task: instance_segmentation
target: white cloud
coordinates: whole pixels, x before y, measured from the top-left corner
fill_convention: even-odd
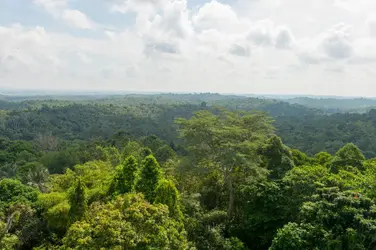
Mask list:
[[[91,63],[92,61],[87,55],[80,52],[77,52],[77,55],[80,60],[85,63]]]
[[[275,47],[279,49],[291,49],[293,46],[295,42],[294,40],[295,40],[293,35],[291,31],[286,27],[280,27],[277,33],[275,40]]]
[[[0,39],[1,43],[0,50],[0,58],[3,58],[3,65],[9,64],[8,66],[12,69],[17,70],[17,65],[34,72],[39,70],[42,71],[47,66],[57,65],[60,62],[57,56],[49,53],[49,49],[52,45],[49,37],[44,28],[38,27],[28,30],[19,25],[15,25],[9,28],[0,27]]]
[[[329,57],[335,59],[344,59],[348,58],[352,56],[354,52],[353,44],[350,32],[350,27],[342,24],[339,24],[331,29],[325,34],[323,36],[320,46],[324,53]]]
[[[15,82],[22,85],[33,84],[33,87],[64,88],[78,86],[83,86],[89,88],[89,82],[83,83],[83,79],[94,78],[100,88],[100,80],[104,80],[102,76],[98,75],[98,69],[114,64],[123,65],[136,65],[140,57],[142,49],[140,42],[136,36],[125,32],[117,35],[111,40],[102,40],[78,38],[72,36],[55,33],[48,33],[43,27],[27,28],[18,25],[7,28],[0,26],[0,73],[5,87],[8,81],[12,87]],[[131,68],[124,67],[123,74],[116,70],[114,75],[121,79],[125,79],[129,75],[134,74],[135,70]],[[128,48],[124,48],[124,43],[128,43]],[[56,87],[50,84],[56,82]],[[32,83],[29,79],[33,79]]]
[[[334,0],[333,2],[334,6],[336,6],[344,9],[350,12],[357,13],[362,13],[371,11],[376,9],[376,2],[371,0]]]
[[[48,11],[50,13],[56,16],[57,16],[60,14],[60,10],[66,8],[68,4],[68,1],[66,0],[33,0],[35,4],[42,7]]]
[[[75,28],[84,29],[93,29],[95,25],[93,21],[82,12],[78,10],[68,8],[68,0],[34,0],[35,4],[44,8],[48,12],[56,18],[65,21],[65,23]]]
[[[342,23],[333,26],[326,31],[319,34],[312,38],[308,38],[300,41],[299,46],[297,53],[299,57],[304,63],[311,64],[327,63],[331,62],[334,63],[337,61],[344,60],[348,61],[359,56],[356,54],[358,49],[355,43],[354,44],[354,39],[351,33],[351,27]]]
[[[113,0],[112,2],[114,3],[111,8],[111,11],[124,13],[133,12],[147,12],[151,11],[154,12],[156,8],[158,8],[162,6],[167,3],[168,3],[169,0]]]
[[[273,41],[273,39],[274,23],[270,20],[262,20],[258,22],[254,24],[253,24],[249,32],[248,33],[247,38],[255,44],[258,45],[272,45]]]
[[[190,35],[192,31],[191,23],[188,16],[187,4],[186,0],[179,1],[174,1],[169,4],[165,5],[163,9],[163,17],[157,21],[157,25],[159,25],[162,30],[169,34],[183,39]]]
[[[32,78],[34,87],[123,89],[157,91],[205,91],[275,93],[347,94],[370,88],[376,97],[376,87],[372,87],[374,75],[370,69],[376,62],[375,23],[370,11],[376,4],[370,0],[338,0],[334,1],[320,0],[273,0],[251,1],[242,0],[221,2],[213,0],[204,2],[197,7],[191,8],[190,0],[108,0],[111,11],[102,15],[124,14],[124,20],[117,17],[108,19],[117,23],[113,29],[105,29],[106,25],[92,21],[85,13],[73,8],[72,2],[63,0],[34,0],[34,3],[48,11],[52,17],[78,29],[92,29],[93,36],[84,38],[85,32],[79,37],[61,32],[55,32],[50,24],[48,31],[42,26],[26,28],[26,24],[0,27],[0,73],[2,80],[1,86],[26,86]],[[128,20],[134,16],[135,20]]]
[[[376,13],[373,13],[375,14],[369,16],[366,22],[367,27],[371,36],[376,37]]]
[[[143,39],[142,44],[144,46],[143,53],[147,58],[158,60],[162,57],[177,58],[182,54],[186,52],[185,48],[188,44],[194,31],[193,31],[186,0],[158,1],[144,1],[127,1],[122,4],[122,10],[126,12],[135,12],[136,16],[136,24],[135,29],[138,36]],[[107,32],[107,36],[112,36],[113,34]],[[147,11],[142,8],[147,6]],[[117,9],[120,6],[115,5]]]
[[[90,19],[83,13],[77,10],[76,10],[67,9],[62,12],[61,18],[65,21],[70,25],[77,28],[84,29],[93,29],[94,25]]]
[[[146,22],[148,23],[138,30],[139,34],[149,43],[177,44],[179,40],[186,39],[193,33],[190,21],[188,17],[187,8],[187,3],[183,0],[178,1],[173,1],[159,9],[159,13],[153,16],[149,17],[150,21]],[[143,13],[138,13],[138,15],[143,15]]]
[[[251,49],[249,45],[245,44],[235,44],[237,43],[233,44],[229,51],[230,53],[238,56],[249,57],[251,54]]]
[[[146,55],[150,55],[154,53],[155,52],[160,52],[170,54],[176,54],[180,53],[180,51],[176,45],[170,43],[156,42],[150,42],[145,44],[145,51]]]
[[[230,5],[220,3],[216,1],[212,1],[204,4],[193,16],[192,19],[195,28],[199,31],[213,29],[224,32],[229,33],[241,33],[246,31],[249,27],[249,23],[245,20],[241,20]]]

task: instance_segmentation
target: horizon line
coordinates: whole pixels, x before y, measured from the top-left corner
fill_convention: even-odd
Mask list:
[[[129,95],[133,94],[148,95],[175,94],[179,95],[190,94],[196,95],[203,94],[216,94],[226,96],[233,96],[256,97],[287,97],[291,98],[302,97],[309,97],[330,98],[337,99],[335,98],[350,99],[375,99],[376,96],[354,96],[338,95],[316,94],[290,93],[292,94],[280,93],[263,93],[259,94],[255,93],[248,93],[214,92],[208,91],[204,92],[196,91],[153,91],[131,90],[87,90],[83,89],[75,90],[68,90],[60,89],[62,90],[50,89],[12,89],[4,89],[0,91],[0,95],[13,96],[47,96],[51,95],[56,96],[64,94],[71,95],[83,95],[81,96],[90,95],[98,95],[102,94],[113,95]]]

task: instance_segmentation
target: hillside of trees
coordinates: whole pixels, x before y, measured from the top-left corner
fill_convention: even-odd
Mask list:
[[[368,159],[376,156],[374,139],[376,135],[375,125],[376,119],[376,113],[371,110],[366,113],[336,113],[330,115],[319,109],[311,109],[300,105],[274,100],[233,96],[223,96],[216,94],[187,94],[183,95],[173,94],[165,94],[161,95],[137,95],[102,97],[92,97],[74,96],[69,98],[74,100],[65,100],[60,97],[53,99],[46,97],[37,100],[18,97],[9,97],[12,101],[0,101],[0,134],[12,140],[22,140],[33,141],[40,137],[51,136],[59,140],[81,140],[85,141],[98,138],[108,139],[117,132],[122,131],[132,137],[137,138],[141,136],[154,135],[169,143],[177,144],[181,141],[178,137],[174,120],[179,117],[189,118],[195,111],[204,110],[215,112],[217,107],[222,107],[232,110],[241,110],[245,111],[260,110],[273,117],[277,135],[290,147],[298,149],[312,156],[323,150],[333,154],[341,147],[350,142],[358,146]]]
[[[220,250],[359,249],[375,249],[376,212],[376,146],[373,139],[376,135],[376,111],[360,114],[340,113],[329,115],[321,110],[274,100],[208,94],[186,95],[163,94],[150,96],[139,95],[100,97],[43,98],[7,97],[0,101],[0,249],[32,249],[36,250],[65,249],[159,249]]]
[[[323,97],[319,98],[299,97],[284,100],[291,104],[297,104],[305,106],[309,108],[320,109],[330,114],[343,112],[360,113],[368,112],[372,109],[376,108],[376,99],[366,98],[335,98]]]
[[[371,110],[365,114],[351,113],[338,113],[330,115],[288,116],[280,117],[276,118],[276,123],[275,125],[278,129],[278,134],[284,139],[285,143],[301,150],[311,155],[315,154],[323,150],[333,154],[337,148],[341,147],[346,143],[351,142],[357,145],[368,158],[376,157],[376,146],[375,142],[376,128],[376,110]]]

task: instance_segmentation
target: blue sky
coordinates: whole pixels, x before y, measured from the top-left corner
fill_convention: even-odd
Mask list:
[[[0,88],[24,89],[85,90],[105,90],[247,93],[341,95],[376,96],[376,86],[374,82],[376,74],[376,0],[231,0],[216,1],[192,0],[0,0]]]

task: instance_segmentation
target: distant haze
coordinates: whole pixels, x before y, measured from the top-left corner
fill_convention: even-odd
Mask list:
[[[130,91],[116,91],[100,90],[94,91],[76,90],[17,90],[7,89],[5,90],[0,90],[0,95],[25,96],[63,96],[77,95],[86,96],[96,96],[94,95],[103,96],[121,95],[138,94],[145,95],[172,94],[200,94],[197,92],[164,92]],[[255,94],[233,93],[218,93],[224,95],[229,95],[249,97],[255,97],[271,99],[291,99],[295,98],[306,97],[316,99],[326,98],[337,99],[354,99],[363,98],[365,97],[349,96],[341,96],[319,95],[298,95],[280,94],[282,95],[274,94]],[[368,99],[376,99],[370,97]],[[216,93],[210,93],[213,94],[218,94]]]

